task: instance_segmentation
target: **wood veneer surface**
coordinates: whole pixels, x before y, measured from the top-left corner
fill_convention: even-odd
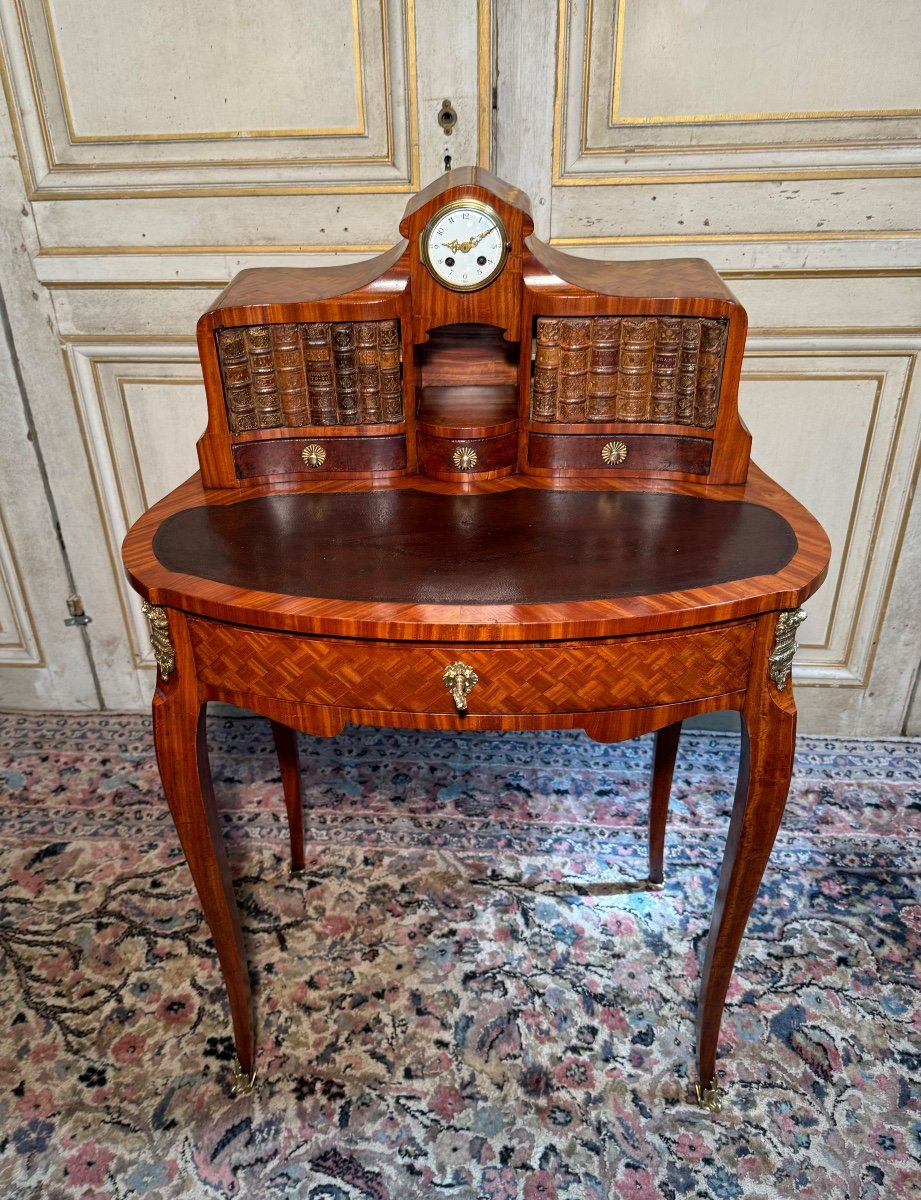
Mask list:
[[[680,299],[688,297],[717,300],[737,304],[735,296],[711,265],[704,259],[694,258],[624,261],[590,259],[564,252],[531,236],[526,243],[537,262],[552,276],[585,291],[601,295],[632,297]],[[541,280],[528,277],[529,286],[540,286]]]
[[[492,436],[496,434],[513,432],[517,429],[518,403],[517,389],[511,385],[496,385],[489,387],[480,386],[464,387],[424,387],[417,419],[418,431],[442,437]]]
[[[314,435],[310,437],[298,436],[238,444],[233,447],[234,462],[241,478],[290,474],[327,474],[340,471],[367,474],[375,472],[400,470],[406,466],[406,446],[404,436],[329,438]],[[320,444],[326,456],[321,468],[316,472],[303,460],[302,453],[309,444]]]
[[[462,324],[433,329],[429,333],[429,339],[416,348],[420,380],[423,387],[457,386],[518,384],[519,346],[506,341],[499,329],[486,325]]]
[[[350,294],[377,282],[398,261],[405,250],[406,243],[401,241],[383,253],[370,259],[320,268],[312,267],[303,268],[291,267],[247,268],[237,273],[204,315],[222,310],[301,303],[311,303]],[[394,291],[406,285],[396,276],[390,285]]]
[[[616,471],[625,474],[637,471],[657,470],[706,475],[710,464],[712,441],[701,438],[663,436],[630,432],[617,439],[627,448],[627,458],[618,466],[605,468],[602,450],[610,439],[604,435],[562,435],[530,434],[528,446],[528,465],[532,468],[580,475]]]
[[[653,492],[532,491],[523,489],[505,494],[432,495],[412,490],[263,496],[228,506],[197,506],[166,518],[152,543],[157,560],[170,571],[264,592],[344,600],[473,605],[558,602],[659,594],[777,573],[792,559],[798,543],[788,523],[778,513],[759,505]]]

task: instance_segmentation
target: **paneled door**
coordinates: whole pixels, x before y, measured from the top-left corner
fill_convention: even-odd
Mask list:
[[[542,3],[501,5],[498,12],[497,171],[527,190],[535,202],[537,234],[572,253],[614,258],[705,257],[723,273],[750,314],[750,339],[741,392],[741,410],[754,435],[754,459],[821,518],[835,546],[828,581],[808,605],[795,668],[802,729],[866,735],[921,731],[917,686],[921,636],[921,504],[915,494],[921,439],[921,187],[921,82],[921,9],[914,0],[889,0],[883,7],[863,0],[685,0],[546,0]]]
[[[195,319],[239,268],[258,265],[322,265],[365,257],[392,245],[407,198],[449,166],[491,162],[495,13],[489,0],[274,0],[192,5],[175,0],[93,0],[0,0],[4,111],[0,114],[1,276],[8,320],[0,347],[4,427],[0,521],[0,704],[10,707],[133,709],[147,707],[155,679],[146,626],[119,564],[122,534],[141,511],[197,468],[194,444],[205,423],[204,395],[194,340]],[[91,625],[64,626],[70,593],[78,592]]]
[[[21,313],[20,330],[25,337],[18,347],[12,342],[8,297],[18,301],[29,284],[30,262],[21,249],[21,215],[9,199],[17,196],[17,166],[0,136],[0,246],[5,264],[0,283],[0,440],[0,705],[7,708],[97,709],[99,698],[93,675],[87,630],[73,620],[66,603],[75,591],[31,415],[23,348],[37,332],[41,339],[45,331],[37,289]]]
[[[918,629],[921,625],[921,501],[915,497],[921,430],[921,236],[919,228],[921,11],[913,0],[774,0],[422,0],[271,0],[258,7],[231,0],[219,6],[126,0],[0,0],[5,106],[0,123],[3,234],[0,255],[9,361],[1,363],[7,419],[0,533],[0,703],[49,707],[143,708],[149,701],[154,673],[141,611],[117,564],[122,533],[141,510],[193,470],[205,404],[192,334],[196,318],[237,269],[256,264],[322,264],[364,257],[390,245],[406,198],[450,165],[487,164],[532,195],[538,234],[575,253],[626,258],[701,255],[722,271],[750,312],[751,338],[741,397],[760,463],[821,516],[836,547],[829,580],[810,605],[796,667],[803,729],[893,735],[918,723]],[[64,627],[67,594],[78,592],[93,624]]]

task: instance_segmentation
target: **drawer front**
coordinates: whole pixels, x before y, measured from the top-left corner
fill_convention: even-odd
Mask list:
[[[518,445],[517,432],[482,438],[440,438],[419,431],[417,435],[417,451],[419,470],[430,477],[455,481],[493,478],[510,472],[517,464]]]
[[[383,711],[450,714],[456,709],[442,678],[446,666],[459,660],[474,670],[479,679],[466,700],[470,714],[499,714],[591,712],[694,700],[745,688],[752,644],[753,624],[738,623],[692,632],[585,643],[551,643],[492,647],[359,642],[263,632],[192,618],[189,623],[200,682],[216,689],[319,705]]]
[[[403,470],[406,465],[405,437],[398,436],[281,438],[233,445],[233,455],[238,477],[244,479],[267,475],[300,474],[321,477],[328,474],[390,472]]]
[[[617,474],[638,470],[656,470],[706,476],[710,468],[712,444],[709,439],[648,434],[585,435],[569,434],[544,435],[532,433],[529,438],[528,462],[531,467],[550,472]]]

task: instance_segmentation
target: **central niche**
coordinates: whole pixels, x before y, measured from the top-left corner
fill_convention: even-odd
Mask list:
[[[519,344],[505,340],[500,329],[484,324],[460,324],[432,329],[428,341],[415,348],[417,367],[417,448],[419,470],[430,477],[454,481],[491,479],[513,472],[518,458],[519,390],[518,384]]]

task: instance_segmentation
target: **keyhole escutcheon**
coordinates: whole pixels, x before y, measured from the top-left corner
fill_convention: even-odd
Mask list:
[[[457,122],[457,115],[449,99],[444,99],[437,115],[437,121],[444,134],[450,136]]]

